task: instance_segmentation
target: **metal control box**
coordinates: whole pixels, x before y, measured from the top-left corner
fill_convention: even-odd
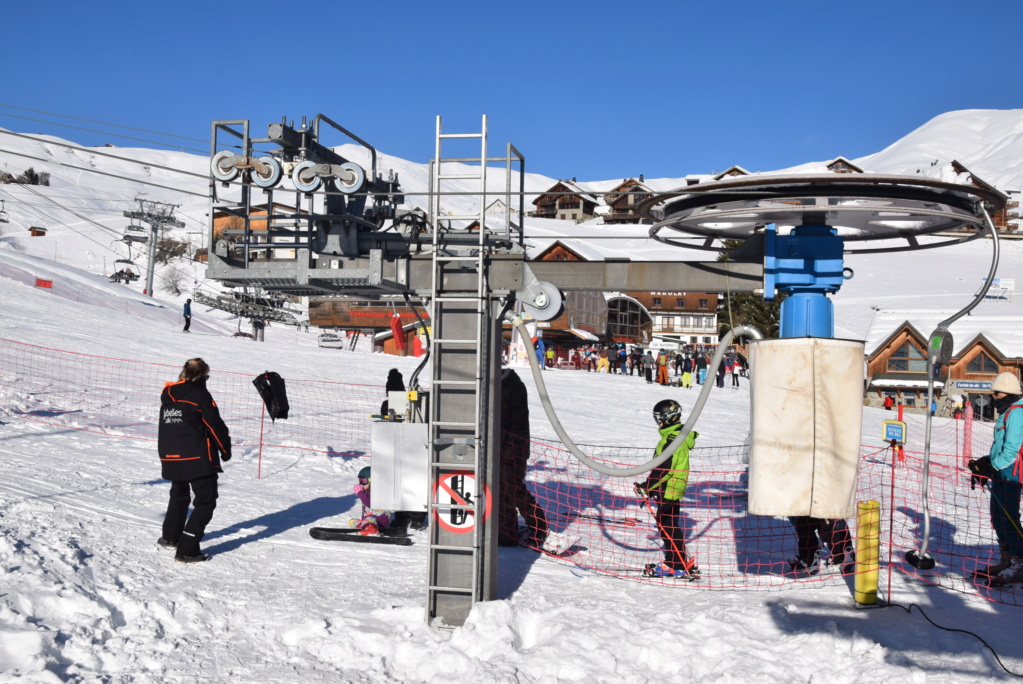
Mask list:
[[[372,505],[374,509],[412,511],[426,511],[429,497],[429,484],[428,427],[427,423],[412,423],[380,421],[371,424]]]

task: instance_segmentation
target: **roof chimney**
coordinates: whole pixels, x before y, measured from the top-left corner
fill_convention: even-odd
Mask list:
[[[645,175],[641,174],[639,176],[639,182],[642,183],[644,182],[644,176]]]

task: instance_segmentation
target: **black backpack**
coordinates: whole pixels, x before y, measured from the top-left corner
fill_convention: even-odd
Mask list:
[[[254,378],[253,383],[261,397],[272,421],[279,419],[287,419],[290,408],[286,393],[285,381],[277,372],[266,371]]]

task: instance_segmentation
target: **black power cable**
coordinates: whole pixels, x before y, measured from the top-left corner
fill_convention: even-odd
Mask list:
[[[1010,670],[1006,667],[993,647],[984,639],[979,635],[973,632],[966,630],[945,627],[933,621],[923,610],[918,604],[911,604],[907,607],[893,602],[888,602],[885,607],[897,607],[905,610],[908,614],[912,614],[912,608],[916,608],[924,618],[934,626],[942,630],[957,633],[963,633],[974,637],[978,640],[991,652],[999,666],[1008,674],[1015,677],[1023,678],[1023,674],[1017,673]]]

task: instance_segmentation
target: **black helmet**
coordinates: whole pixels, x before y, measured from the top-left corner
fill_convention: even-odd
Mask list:
[[[653,416],[659,427],[665,427],[677,424],[681,422],[682,407],[678,402],[672,399],[664,399],[656,404],[653,410]]]

